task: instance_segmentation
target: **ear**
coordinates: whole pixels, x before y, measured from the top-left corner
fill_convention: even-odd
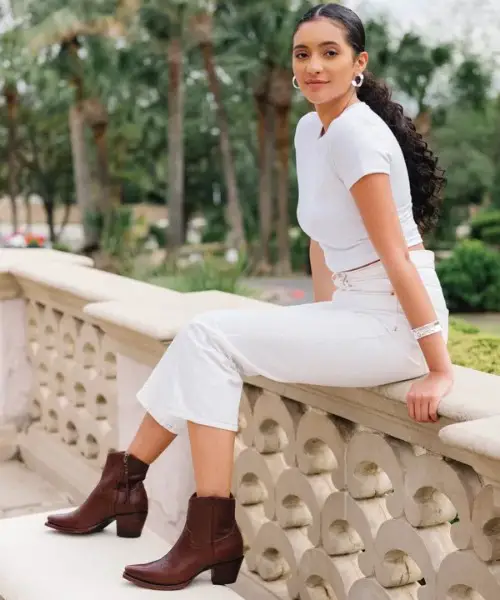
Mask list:
[[[361,52],[357,58],[357,64],[360,70],[360,72],[363,72],[366,68],[368,64],[369,58],[368,52],[364,51],[362,52]]]

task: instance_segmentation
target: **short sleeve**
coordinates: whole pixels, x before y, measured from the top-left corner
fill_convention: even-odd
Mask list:
[[[338,136],[334,135],[329,141],[329,154],[337,175],[348,189],[363,177],[370,174],[379,173],[390,174],[391,155],[387,144],[382,136],[377,136],[375,131],[369,131],[369,127],[367,132],[361,129],[348,131],[348,135],[342,135],[340,131]]]

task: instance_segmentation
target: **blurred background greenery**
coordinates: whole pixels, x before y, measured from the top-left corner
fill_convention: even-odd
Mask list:
[[[0,46],[0,80],[2,84],[2,109],[0,113],[0,187],[10,211],[3,214],[4,244],[52,247],[91,254],[102,268],[184,291],[214,288],[235,293],[256,293],[247,282],[257,275],[286,277],[308,274],[308,241],[296,223],[297,190],[292,133],[299,118],[312,108],[291,85],[291,38],[297,20],[312,3],[298,0],[33,0],[12,0]],[[500,96],[494,84],[491,63],[461,43],[432,43],[413,30],[395,36],[384,17],[365,20],[371,71],[390,82],[395,96],[411,112],[417,128],[439,156],[449,178],[437,231],[425,239],[427,247],[436,251],[440,276],[451,312],[479,325],[480,331],[455,320],[450,346],[456,362],[499,373],[499,346],[492,334],[500,333],[500,216]]]

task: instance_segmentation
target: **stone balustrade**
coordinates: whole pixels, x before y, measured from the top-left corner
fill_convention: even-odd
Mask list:
[[[238,592],[252,599],[252,585],[266,590],[271,598],[314,600],[498,600],[500,588],[500,378],[457,367],[454,391],[441,402],[439,423],[419,424],[408,419],[404,398],[411,384],[407,382],[367,389],[329,388],[283,384],[256,377],[245,381],[236,446],[233,491],[237,499],[237,517],[245,537],[246,557]],[[249,307],[278,311],[273,305],[218,292],[182,294],[98,271],[82,259],[61,254],[14,250],[0,256],[0,340],[1,372],[0,424],[14,422],[23,429],[19,437],[20,451],[28,464],[74,495],[77,502],[95,485],[108,450],[127,446],[143,414],[134,396],[178,330],[199,313],[210,309]],[[186,502],[194,487],[188,440],[182,434],[153,466],[147,480],[152,510],[147,524],[172,542],[184,522]]]

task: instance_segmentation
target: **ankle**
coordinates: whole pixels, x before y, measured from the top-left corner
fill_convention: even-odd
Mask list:
[[[151,463],[147,461],[147,457],[142,458],[142,457],[138,455],[127,450],[125,453],[129,460],[137,464],[137,465],[146,469],[148,469]]]
[[[203,497],[220,498],[227,499],[232,497],[230,490],[205,488],[206,489],[201,489],[196,491],[196,497],[199,498]]]

